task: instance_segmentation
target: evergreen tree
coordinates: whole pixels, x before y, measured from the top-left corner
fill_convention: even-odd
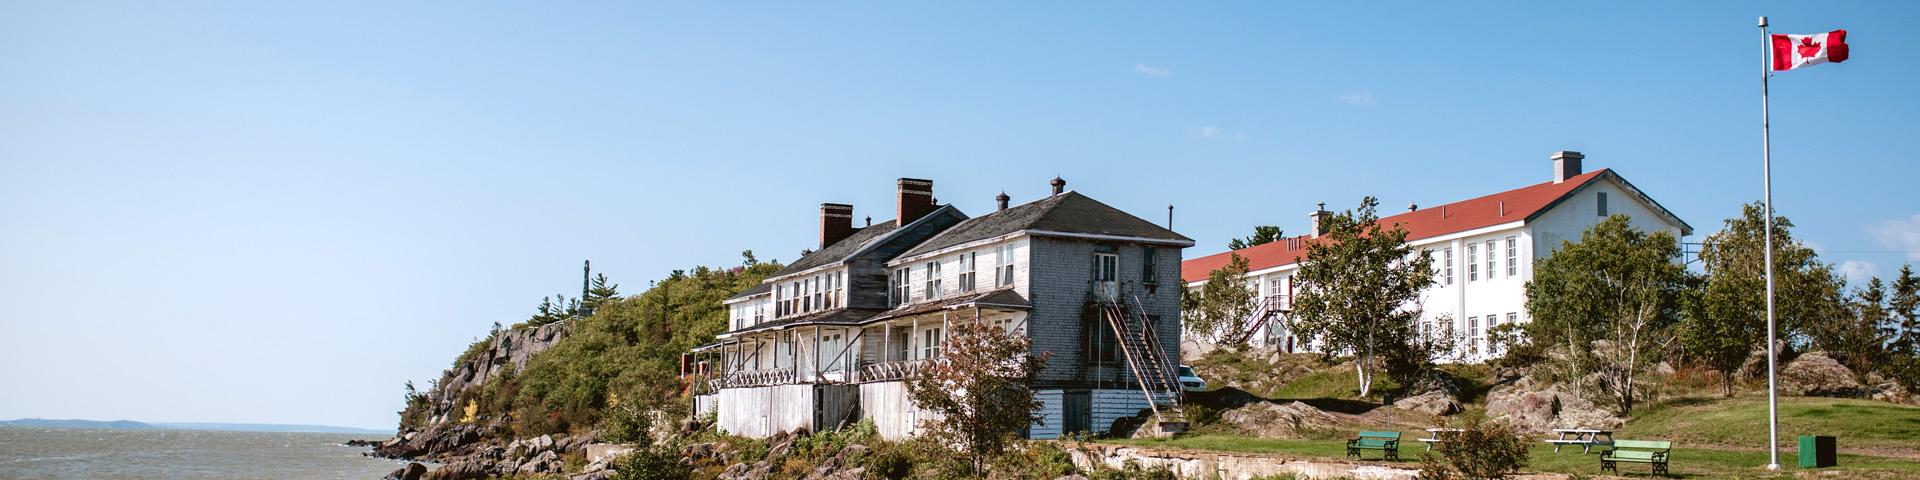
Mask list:
[[[1276,226],[1256,226],[1254,235],[1242,239],[1240,238],[1231,239],[1228,246],[1232,250],[1237,250],[1273,242],[1284,237],[1282,230]]]
[[[1894,341],[1891,348],[1896,355],[1913,356],[1920,355],[1920,277],[1915,276],[1910,263],[1902,267],[1899,277],[1894,281],[1890,298],[1888,303],[1889,315],[1888,319],[1892,326]]]
[[[1627,215],[1616,214],[1583,232],[1579,244],[1564,242],[1556,252],[1536,264],[1534,279],[1526,285],[1526,307],[1534,320],[1529,325],[1529,335],[1536,343],[1553,344],[1566,340],[1566,357],[1577,382],[1586,371],[1602,374],[1598,388],[1615,402],[1621,414],[1630,413],[1636,397],[1635,382],[1659,358],[1659,348],[1671,338],[1671,327],[1678,318],[1679,294],[1685,283],[1685,268],[1676,262],[1681,252],[1673,234],[1662,230],[1647,234],[1631,226]]]
[[[1328,231],[1326,241],[1313,242],[1295,277],[1299,279],[1294,305],[1292,329],[1303,337],[1314,338],[1327,356],[1347,352],[1355,355],[1360,397],[1369,396],[1375,370],[1382,362],[1392,374],[1407,375],[1432,360],[1419,342],[1417,322],[1420,314],[1416,301],[1420,292],[1434,283],[1431,257],[1423,251],[1417,255],[1405,240],[1409,232],[1397,225],[1383,230],[1374,211],[1379,203],[1373,197],[1364,197],[1359,208],[1339,213],[1325,219],[1322,226]]]
[[[603,274],[596,274],[591,282],[591,286],[583,302],[584,306],[590,311],[596,310],[603,305],[619,297],[618,284],[610,284],[608,278]]]

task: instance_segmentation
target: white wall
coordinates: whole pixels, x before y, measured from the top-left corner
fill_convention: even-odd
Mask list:
[[[796,428],[811,428],[814,402],[812,384],[738,388],[724,388],[718,395],[718,425],[722,430],[738,435],[755,438],[765,438],[776,432],[790,431]]]
[[[860,385],[862,416],[873,421],[878,434],[889,440],[899,440],[912,435],[915,431],[916,422],[920,417],[920,412],[908,398],[905,381],[889,381],[864,383]]]
[[[897,259],[888,263],[889,275],[901,267],[910,267],[909,278],[912,297],[908,303],[926,303],[926,263],[939,261],[942,292],[938,298],[946,298],[963,294],[984,292],[996,289],[994,276],[999,266],[996,251],[1001,245],[1011,246],[1010,258],[1015,267],[1014,291],[1027,298],[1030,249],[1029,236],[1019,236],[1008,240],[940,253],[935,256],[921,256]],[[960,253],[973,253],[977,255],[976,268],[972,271],[979,275],[973,292],[962,292],[958,290],[960,270],[959,259]]]

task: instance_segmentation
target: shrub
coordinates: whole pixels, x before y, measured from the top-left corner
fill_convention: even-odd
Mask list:
[[[1498,479],[1525,466],[1528,461],[1529,454],[1526,441],[1515,431],[1507,426],[1476,420],[1454,436],[1450,441],[1436,443],[1435,449],[1440,458],[1423,454],[1421,478],[1429,478],[1427,471],[1436,470],[1433,478]]]
[[[682,462],[677,452],[665,447],[652,447],[650,448],[638,449],[614,461],[612,467],[616,472],[610,477],[614,480],[684,480],[692,477],[693,467]]]
[[[613,443],[634,443],[643,448],[648,446],[651,442],[651,418],[645,412],[630,408],[624,408],[616,407],[607,412],[607,418],[603,431],[603,435],[606,440]]]

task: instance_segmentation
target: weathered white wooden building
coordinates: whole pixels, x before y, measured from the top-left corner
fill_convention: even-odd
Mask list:
[[[1453,333],[1462,340],[1463,356],[1471,361],[1498,355],[1489,350],[1487,331],[1496,325],[1531,321],[1525,309],[1525,284],[1532,279],[1534,262],[1551,254],[1563,241],[1579,242],[1582,232],[1613,214],[1628,214],[1632,225],[1646,232],[1667,231],[1678,239],[1693,234],[1690,226],[1611,169],[1582,173],[1582,153],[1563,151],[1552,154],[1552,177],[1550,181],[1462,201],[1423,208],[1409,204],[1407,212],[1379,219],[1384,229],[1396,226],[1409,230],[1407,239],[1416,251],[1427,250],[1434,258],[1436,284],[1420,296],[1423,328]],[[1309,213],[1313,233],[1185,261],[1181,276],[1191,289],[1208,282],[1209,273],[1226,265],[1233,253],[1249,260],[1249,272],[1242,278],[1259,293],[1250,342],[1277,345],[1284,351],[1306,350],[1305,340],[1288,334],[1285,323],[1295,285],[1293,280],[1308,245],[1325,232],[1318,231],[1318,219],[1327,213],[1323,208]]]
[[[1031,338],[1033,355],[1049,351],[1053,357],[1032,386],[1044,404],[1043,420],[1027,429],[1030,438],[1051,438],[1070,431],[1105,432],[1115,420],[1151,408],[1170,429],[1182,427],[1173,367],[1179,356],[1180,249],[1194,244],[1189,238],[1064,188],[1064,180],[1054,179],[1052,196],[1014,207],[1002,193],[995,212],[971,218],[952,206],[934,204],[931,181],[902,178],[898,182],[896,220],[855,228],[851,205],[822,204],[819,248],[769,277],[763,283],[729,299],[730,330],[696,351],[716,372],[697,395],[697,409],[717,413],[719,427],[736,434],[761,437],[798,428],[830,430],[867,417],[888,439],[913,435],[923,415],[907,397],[906,381],[917,369],[939,358],[950,323],[978,318]]]

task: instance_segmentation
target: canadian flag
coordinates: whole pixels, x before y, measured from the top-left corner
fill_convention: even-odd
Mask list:
[[[1848,46],[1845,42],[1846,30],[1836,30],[1831,32],[1811,35],[1789,35],[1783,34],[1771,35],[1773,70],[1780,71],[1830,62],[1844,62],[1848,57]]]

